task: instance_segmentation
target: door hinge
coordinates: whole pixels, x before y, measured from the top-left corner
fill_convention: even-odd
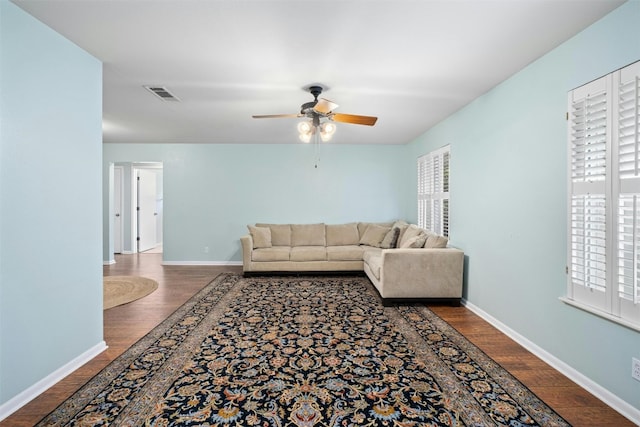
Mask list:
[[[569,272],[569,267],[567,266],[565,266],[565,272],[568,276]]]
[[[569,114],[570,113],[566,112],[566,119],[568,122],[569,118]]]

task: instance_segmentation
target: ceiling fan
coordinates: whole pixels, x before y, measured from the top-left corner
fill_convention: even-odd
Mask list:
[[[308,91],[314,96],[314,100],[301,105],[300,113],[296,114],[253,115],[252,118],[297,118],[306,117],[311,119],[313,128],[321,127],[320,120],[324,118],[332,121],[345,123],[372,126],[376,123],[378,117],[338,113],[333,112],[339,105],[324,98],[317,99],[324,89],[320,86],[314,85],[308,88]]]

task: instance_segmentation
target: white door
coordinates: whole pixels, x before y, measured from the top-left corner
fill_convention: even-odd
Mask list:
[[[156,230],[157,215],[156,208],[156,174],[154,170],[139,169],[137,175],[137,198],[138,204],[137,209],[138,229],[138,252],[143,252],[155,247],[157,243]]]
[[[114,166],[113,198],[114,213],[113,222],[114,253],[122,253],[123,239],[122,209],[123,207],[123,168],[120,166]]]

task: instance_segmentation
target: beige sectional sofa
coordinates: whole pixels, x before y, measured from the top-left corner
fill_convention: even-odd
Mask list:
[[[432,299],[447,300],[458,305],[462,295],[463,251],[449,247],[447,238],[402,221],[386,223],[308,224],[269,224],[259,223],[248,227],[249,233],[241,238],[243,254],[243,270],[245,275],[270,273],[335,272],[364,272],[377,289],[385,304],[398,300]]]

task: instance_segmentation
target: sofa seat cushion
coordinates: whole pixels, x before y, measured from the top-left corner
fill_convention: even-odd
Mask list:
[[[368,266],[376,278],[376,279],[380,280],[380,272],[382,261],[382,257],[381,252],[377,251],[365,251],[363,258],[364,261]]]
[[[355,245],[333,246],[327,246],[327,259],[330,261],[358,261],[363,259],[363,255],[364,249],[356,244]]]
[[[256,249],[252,251],[252,261],[257,262],[290,261],[290,247],[280,246],[272,246],[274,247],[266,248]]]
[[[291,248],[290,259],[292,261],[327,261],[327,252],[326,247],[322,246],[295,246]]]

